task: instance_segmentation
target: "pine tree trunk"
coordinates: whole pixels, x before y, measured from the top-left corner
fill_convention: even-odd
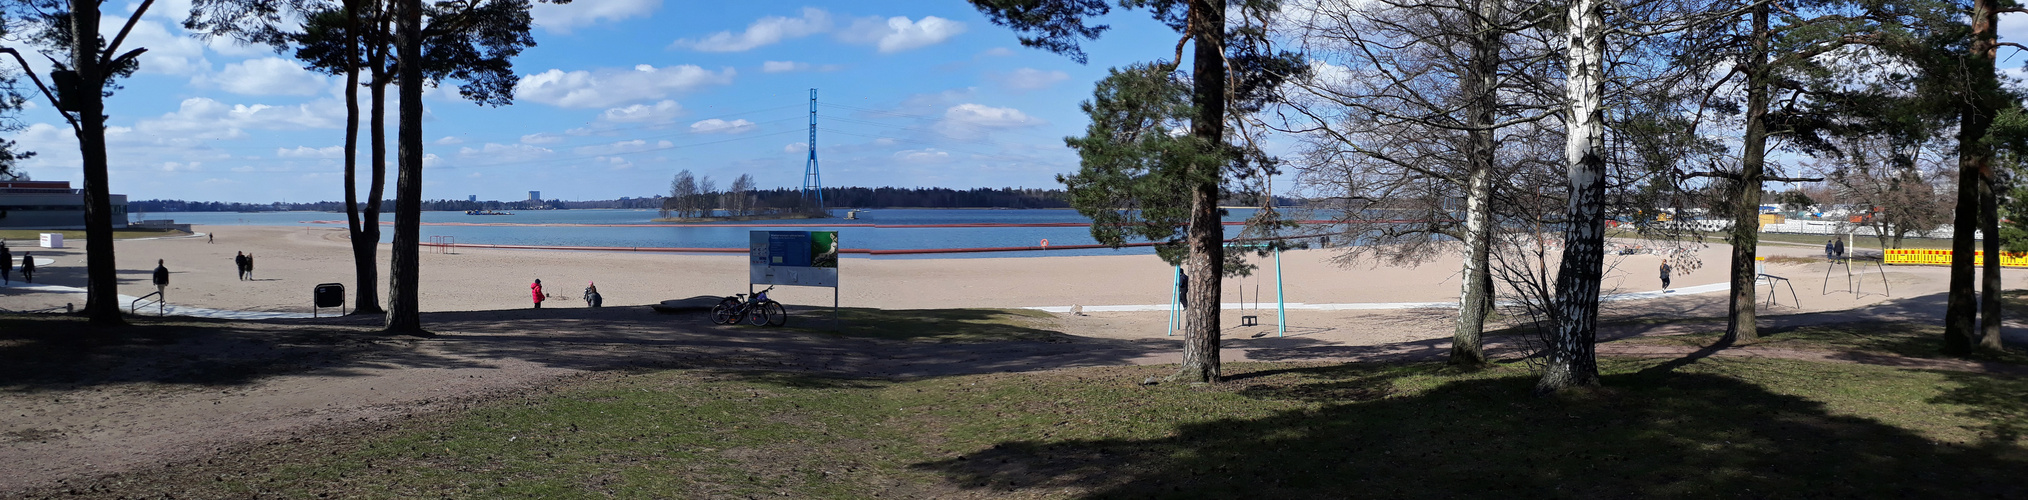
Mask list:
[[[377,217],[370,223],[375,230],[370,237],[363,229],[356,185],[358,156],[357,152],[361,112],[359,102],[360,69],[355,62],[359,60],[358,48],[361,41],[358,4],[362,0],[346,0],[344,4],[346,19],[348,61],[355,61],[347,67],[345,96],[347,108],[344,153],[344,187],[349,237],[355,265],[355,294],[353,314],[384,314],[378,303],[377,246],[378,242]]]
[[[1568,11],[1566,97],[1568,104],[1566,150],[1570,188],[1564,247],[1555,285],[1557,325],[1547,345],[1544,374],[1533,392],[1542,395],[1570,388],[1598,386],[1599,382],[1595,351],[1597,314],[1603,266],[1604,194],[1605,183],[1603,95],[1604,87],[1604,49],[1603,4],[1602,0],[1573,0]]]
[[[362,209],[362,232],[353,239],[373,242],[361,265],[356,263],[356,273],[374,277],[372,281],[362,284],[359,299],[359,312],[366,314],[385,314],[378,292],[377,267],[377,246],[382,234],[380,222],[385,194],[387,157],[386,151],[385,96],[391,78],[386,72],[386,44],[376,41],[369,49],[367,63],[372,81],[368,84],[372,101],[369,105],[369,146],[371,151],[370,178],[367,198]],[[384,41],[388,26],[384,16],[375,23],[373,39]]]
[[[1979,169],[1978,197],[1984,253],[1982,293],[1980,297],[1981,321],[1980,333],[1977,339],[1978,348],[1996,351],[2003,349],[2001,340],[2002,312],[2001,296],[2003,292],[2000,262],[2000,240],[1998,223],[1997,174],[1989,150]],[[1974,88],[1978,97],[1974,102],[1985,105],[1980,113],[1987,117],[1988,122],[1997,115],[2002,105],[1998,97],[2000,92],[1995,74],[1996,34],[1998,6],[1996,0],[1977,0],[1974,7],[1972,58],[1974,63],[1969,72],[1979,84]]]
[[[82,162],[86,236],[87,276],[87,300],[83,312],[93,325],[107,326],[125,324],[118,298],[118,272],[116,263],[105,134],[105,121],[102,90],[107,75],[100,63],[99,1],[71,0],[71,33],[86,36],[74,36],[71,66],[76,72],[79,84],[77,91],[64,98],[81,109],[77,111],[80,128],[77,134]]]
[[[1184,357],[1178,371],[1171,379],[1193,382],[1216,382],[1221,379],[1220,346],[1220,295],[1223,270],[1223,226],[1218,215],[1218,183],[1220,165],[1213,162],[1198,162],[1192,165],[1191,222],[1186,235],[1187,256],[1186,266],[1190,281],[1187,299]],[[1188,16],[1195,47],[1193,55],[1194,101],[1200,113],[1192,124],[1192,134],[1209,147],[1223,144],[1225,81],[1223,53],[1224,0],[1192,0]]]
[[[1769,29],[1768,25],[1769,7],[1765,2],[1756,6],[1752,15],[1754,53],[1744,72],[1747,80],[1748,106],[1743,141],[1742,162],[1733,209],[1734,220],[1729,239],[1731,245],[1730,290],[1727,331],[1720,344],[1749,343],[1758,341],[1757,320],[1757,284],[1756,259],[1759,228],[1759,206],[1761,202],[1765,167],[1767,133],[1765,120],[1768,109],[1769,72],[1768,61]]]
[[[1468,102],[1466,107],[1469,148],[1464,242],[1466,249],[1458,320],[1455,326],[1453,343],[1448,362],[1453,365],[1482,366],[1488,364],[1481,340],[1487,312],[1491,309],[1489,260],[1491,241],[1490,201],[1495,149],[1493,126],[1502,35],[1495,23],[1503,7],[1501,0],[1480,0],[1473,24],[1475,35],[1464,89]]]
[[[419,315],[419,237],[422,177],[422,89],[424,82],[421,67],[421,0],[400,0],[398,48],[399,71],[399,91],[398,170],[395,223],[395,234],[393,238],[389,310],[386,317],[386,332],[399,334],[430,335],[422,327]]]
[[[1993,0],[1975,0],[1972,18],[1972,43],[1965,58],[1966,96],[1961,100],[1958,150],[1960,166],[1958,197],[1953,220],[1954,228],[1948,298],[1945,314],[1944,353],[1952,355],[1969,355],[1974,344],[1977,308],[1973,278],[1974,231],[1978,228],[1983,202],[1990,189],[1980,189],[1984,181],[1982,174],[1991,168],[1991,149],[1983,141],[1992,123],[1997,107],[1992,94],[1998,90],[1994,77],[1995,28],[1998,4]],[[1986,239],[1998,238],[1996,233],[1986,233]]]

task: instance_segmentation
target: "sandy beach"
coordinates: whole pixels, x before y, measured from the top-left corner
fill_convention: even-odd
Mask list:
[[[585,285],[596,282],[607,307],[653,304],[664,300],[747,291],[747,271],[743,254],[687,254],[459,248],[444,254],[426,246],[421,259],[421,308],[425,313],[530,308],[528,284],[540,278],[553,299],[545,307],[585,307],[579,297]],[[846,258],[841,264],[838,300],[841,306],[893,309],[1046,307],[1168,304],[1174,270],[1150,255],[1115,256],[909,259]],[[159,258],[172,270],[169,303],[222,310],[309,312],[313,287],[324,282],[355,286],[346,232],[341,228],[237,226],[197,226],[195,231],[216,235],[212,244],[202,236],[120,241],[117,248],[123,295],[138,296],[154,291],[148,276]],[[1342,304],[1456,301],[1459,257],[1445,255],[1419,267],[1393,267],[1371,264],[1343,268],[1328,262],[1335,249],[1289,251],[1281,257],[1283,297],[1292,304]],[[1866,268],[1861,294],[1849,294],[1840,268],[1828,294],[1824,290],[1825,262],[1769,265],[1768,273],[1791,278],[1796,301],[1784,296],[1770,313],[1846,309],[1893,298],[1942,291],[1941,267]],[[85,282],[82,240],[62,249],[32,248],[33,242],[13,241],[9,246],[55,261],[39,268],[36,283],[80,287]],[[1609,258],[1605,294],[1659,290],[1658,255],[1629,255]],[[1272,257],[1255,261],[1263,267],[1254,277],[1227,280],[1223,303],[1274,306],[1276,287]],[[1704,264],[1687,271],[1680,265],[1673,284],[1677,289],[1724,282],[1728,247],[1721,244],[1694,250]],[[83,303],[83,294],[0,290],[0,309],[25,310]],[[832,289],[781,286],[771,296],[790,305],[830,306]],[[1722,314],[1723,293],[1686,294],[1671,310],[1688,315]],[[232,257],[241,251],[255,256],[254,281],[237,280]],[[1818,256],[1815,247],[1765,247],[1763,256]],[[384,301],[388,245],[381,245],[380,269]],[[1883,290],[1877,281],[1883,270],[1891,286]],[[1291,314],[1291,327],[1307,322]]]
[[[711,326],[698,314],[664,316],[642,306],[665,300],[745,291],[745,256],[462,248],[448,255],[424,248],[421,302],[433,339],[385,338],[367,334],[379,318],[361,317],[214,323],[220,334],[161,345],[136,345],[81,361],[105,380],[28,386],[0,393],[0,467],[16,473],[0,477],[0,493],[148,467],[170,467],[223,449],[285,440],[309,432],[345,431],[408,415],[459,408],[492,394],[524,390],[575,374],[637,366],[731,366],[824,371],[849,376],[909,377],[1109,365],[1174,363],[1180,355],[1178,338],[1167,336],[1164,310],[1053,315],[1037,327],[1064,334],[1060,341],[980,344],[919,344],[833,338],[778,330]],[[1447,351],[1454,307],[1356,309],[1359,305],[1455,302],[1459,259],[1451,255],[1415,268],[1333,265],[1331,248],[1287,252],[1281,260],[1287,301],[1304,305],[1288,312],[1288,338],[1277,337],[1271,259],[1262,276],[1227,281],[1223,358],[1229,361],[1431,359]],[[841,262],[840,305],[888,309],[1142,306],[1167,305],[1173,270],[1151,255],[930,259],[846,259]],[[134,297],[154,291],[148,277],[159,258],[173,271],[168,299],[175,304],[232,311],[309,312],[313,286],[331,282],[353,285],[353,268],[344,229],[309,227],[197,226],[204,236],[120,241],[121,293]],[[1858,292],[1810,246],[1768,246],[1760,253],[1777,258],[1765,272],[1788,278],[1774,305],[1761,307],[1764,325],[1876,318],[1937,321],[1947,280],[1945,267],[1867,267]],[[1658,293],[1658,255],[1609,257],[1606,294],[1631,293],[1652,297],[1606,302],[1603,316],[1721,317],[1725,310],[1725,245],[1697,249],[1703,263],[1675,276],[1676,293]],[[64,249],[31,248],[32,242],[9,241],[14,250],[53,260],[38,271],[36,285],[84,286],[83,241]],[[0,309],[19,311],[84,303],[84,295],[31,287],[0,286]],[[164,359],[259,367],[249,378],[191,384],[164,380],[212,373],[164,375]],[[832,289],[783,287],[772,294],[802,316],[830,306]],[[334,338],[296,338],[301,325],[333,325],[363,332]],[[561,298],[531,310],[527,285],[536,278]],[[256,256],[254,281],[237,280],[232,261],[238,251]],[[576,298],[586,283],[597,282],[607,308],[593,311]],[[1252,300],[1258,289],[1261,310],[1230,308]],[[1259,315],[1259,326],[1236,326],[1244,314]],[[1611,335],[1655,334],[1622,328]]]

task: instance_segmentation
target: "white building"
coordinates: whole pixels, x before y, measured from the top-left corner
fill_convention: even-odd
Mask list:
[[[71,189],[68,181],[0,181],[0,228],[67,229],[84,229],[84,193],[79,189]],[[124,228],[128,223],[126,195],[110,195],[113,227]]]

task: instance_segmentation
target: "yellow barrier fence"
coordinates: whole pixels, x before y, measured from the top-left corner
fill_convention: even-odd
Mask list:
[[[1898,249],[1885,250],[1884,263],[1891,265],[1951,265],[1952,250]],[[2002,252],[2000,264],[2003,267],[2028,267],[2028,254]],[[1984,256],[1983,252],[1974,252],[1974,265],[1983,265]]]

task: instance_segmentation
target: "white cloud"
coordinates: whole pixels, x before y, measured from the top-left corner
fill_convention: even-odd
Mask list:
[[[633,168],[635,164],[625,158],[615,157],[608,157],[603,156],[594,158],[593,162],[607,164],[611,170],[624,170]]]
[[[980,56],[997,57],[1004,57],[1011,56],[1015,54],[1013,50],[1003,47],[994,47],[996,48],[989,49],[979,54]]]
[[[762,68],[763,72],[770,73],[788,72],[808,69],[810,65],[807,63],[788,61],[765,61]]]
[[[993,130],[1027,127],[1045,124],[1043,120],[1031,117],[1014,108],[993,107],[972,103],[965,103],[946,109],[944,117],[935,124],[934,128],[950,137],[964,139],[976,139]]]
[[[662,100],[652,105],[638,104],[608,109],[600,115],[600,119],[608,122],[621,123],[666,123],[671,122],[678,116],[684,113],[684,109],[674,100]]]
[[[708,134],[716,133],[733,134],[744,133],[752,130],[756,127],[754,123],[744,119],[737,119],[729,122],[721,119],[714,118],[696,122],[690,125],[691,133]]]
[[[171,162],[164,162],[161,166],[161,170],[165,172],[188,172],[201,170],[201,162],[191,162],[187,163],[170,161]]]
[[[560,134],[545,132],[523,135],[519,140],[520,143],[533,145],[542,144],[552,144],[561,142],[565,139]]]
[[[854,21],[852,26],[839,34],[840,39],[854,43],[866,43],[875,45],[881,53],[891,53],[919,48],[940,43],[964,32],[966,28],[963,23],[928,15],[919,21],[911,21],[908,17],[897,16],[889,18],[865,18]]]
[[[452,145],[463,144],[465,141],[461,138],[454,136],[446,136],[433,142],[438,145]]]
[[[606,21],[615,21],[636,17],[645,17],[660,8],[661,0],[575,0],[567,4],[535,3],[530,10],[535,25],[554,33],[568,33],[577,28],[594,25]]]
[[[875,145],[884,146],[890,146],[895,144],[898,142],[892,138],[883,137],[873,140],[871,143]]]
[[[802,142],[786,144],[782,150],[786,153],[804,153],[808,151],[808,143]]]
[[[160,141],[189,141],[244,137],[244,129],[271,130],[333,129],[342,126],[344,115],[342,104],[322,99],[299,105],[272,106],[263,104],[243,105],[229,105],[207,98],[189,98],[181,102],[178,111],[165,114],[157,118],[140,120],[133,128],[133,133]],[[109,136],[115,131],[109,128]]]
[[[993,74],[989,76],[1008,88],[1019,90],[1037,90],[1049,87],[1057,83],[1068,79],[1069,75],[1062,71],[1047,71],[1030,68],[1020,68],[1006,74]]]
[[[193,78],[193,83],[214,86],[232,93],[246,95],[314,95],[320,93],[326,85],[325,78],[301,67],[296,62],[274,57],[268,57],[229,64],[215,75],[201,75]]]
[[[831,28],[831,17],[825,10],[805,7],[800,18],[772,16],[762,18],[749,25],[744,32],[736,35],[729,31],[723,31],[698,39],[678,39],[672,46],[706,52],[740,52],[780,42],[786,39],[802,37],[827,31]]]
[[[520,161],[540,158],[550,156],[555,151],[545,148],[523,144],[508,144],[488,143],[479,148],[465,147],[459,149],[458,156],[467,158],[482,157],[489,163]],[[430,166],[430,159],[435,155],[428,155],[425,159],[425,167]]]
[[[339,158],[343,156],[343,150],[341,146],[333,146],[322,148],[313,148],[305,146],[299,146],[293,149],[287,148],[278,148],[276,154],[277,158]]]
[[[210,71],[211,65],[204,55],[205,47],[203,43],[194,38],[178,33],[173,33],[161,23],[144,20],[137,23],[121,46],[121,51],[144,47],[149,49],[139,56],[140,66],[138,71],[142,73],[158,73],[176,75],[194,75]],[[104,22],[101,27],[111,30],[106,35],[108,40],[117,35],[118,30],[125,24],[121,22]]]
[[[949,160],[951,155],[947,152],[937,150],[933,148],[928,148],[919,150],[909,150],[897,151],[892,156],[899,161],[911,163],[941,163]]]
[[[645,140],[636,139],[605,144],[579,147],[573,150],[573,154],[605,156],[637,152],[661,148],[669,148],[675,146],[672,142],[665,140],[652,143]]]
[[[517,98],[562,107],[608,107],[628,102],[663,98],[671,93],[691,90],[702,86],[730,84],[736,73],[731,67],[717,73],[694,65],[684,65],[659,68],[648,65],[638,65],[631,70],[603,69],[593,72],[580,70],[567,72],[555,69],[523,77],[517,87]]]

